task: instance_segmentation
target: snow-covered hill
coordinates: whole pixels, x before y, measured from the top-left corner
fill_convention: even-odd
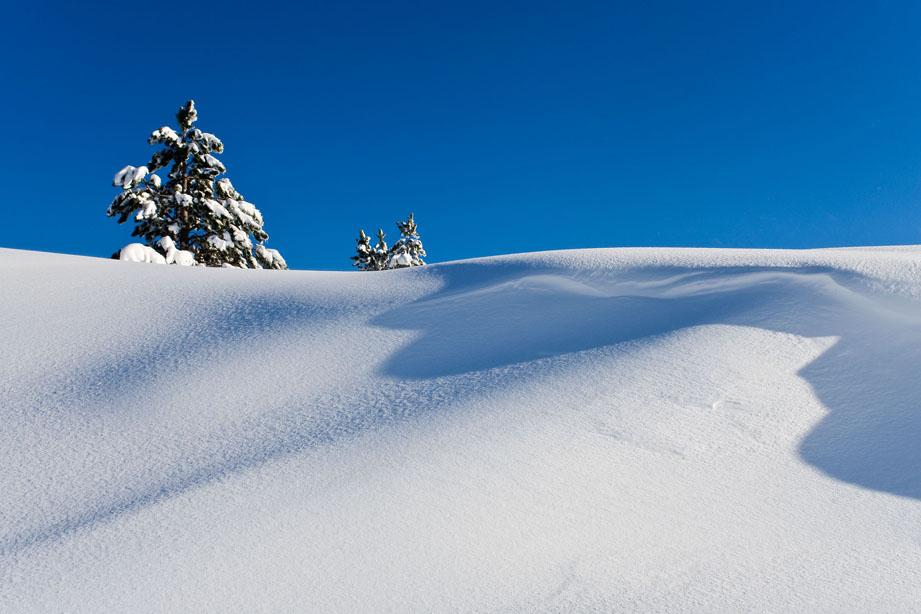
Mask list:
[[[190,269],[0,249],[0,612],[69,612],[917,612],[921,598],[921,247],[797,251],[634,249],[572,251],[489,258],[380,273],[291,272]]]

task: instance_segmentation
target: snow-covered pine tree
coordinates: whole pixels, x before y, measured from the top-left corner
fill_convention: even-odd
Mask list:
[[[389,268],[389,253],[387,244],[384,239],[385,234],[380,227],[377,234],[378,244],[371,250],[369,261],[366,270],[381,270]]]
[[[363,230],[360,230],[360,235],[358,239],[356,239],[356,254],[350,258],[354,261],[353,266],[359,267],[359,270],[368,270],[371,259],[372,250],[369,237],[365,234]]]
[[[400,232],[401,237],[393,246],[390,250],[390,268],[403,268],[423,265],[426,263],[421,259],[427,255],[424,250],[417,230],[417,226],[414,220],[414,216],[411,212],[406,222],[396,222]]]
[[[227,169],[212,153],[223,153],[223,144],[215,135],[203,132],[193,126],[198,117],[193,101],[189,100],[178,112],[179,132],[165,126],[153,132],[148,140],[149,144],[160,144],[166,148],[154,153],[148,165],[137,168],[128,165],[114,176],[114,185],[123,187],[123,192],[114,199],[108,210],[108,215],[123,223],[132,217],[137,224],[131,235],[143,238],[148,246],[163,251],[163,245],[173,244],[177,250],[190,252],[198,263],[210,266],[230,265],[245,268],[287,269],[287,264],[278,252],[263,245],[269,236],[264,232],[262,214],[238,193],[227,178],[215,179]],[[165,184],[154,172],[171,164]]]

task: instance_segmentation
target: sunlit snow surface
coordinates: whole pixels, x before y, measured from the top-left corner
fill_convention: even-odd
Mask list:
[[[921,596],[921,247],[802,251],[638,249],[589,250],[508,256],[373,273],[288,272],[170,267],[9,250],[0,257],[0,612],[917,612]]]

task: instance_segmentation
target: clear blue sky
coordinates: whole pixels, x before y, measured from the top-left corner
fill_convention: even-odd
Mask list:
[[[921,243],[921,2],[478,2],[345,2],[160,4],[153,3],[8,5],[0,25],[3,131],[0,165],[4,210],[0,246],[106,256],[130,241],[131,228],[106,217],[105,209],[118,190],[110,186],[113,174],[126,164],[145,165],[154,149],[145,142],[152,129],[175,124],[174,113],[187,98],[196,99],[200,128],[223,138],[228,175],[241,193],[264,212],[270,247],[279,249],[294,269],[347,269],[359,228],[396,235],[395,221],[414,211],[431,262],[520,251],[609,246],[808,247]]]

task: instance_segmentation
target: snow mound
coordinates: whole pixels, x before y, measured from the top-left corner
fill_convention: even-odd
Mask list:
[[[194,266],[196,263],[193,252],[177,249],[171,237],[163,237],[157,243],[166,253],[165,257],[153,248],[139,243],[132,243],[122,248],[119,252],[119,260],[129,262],[163,264],[174,264],[182,266]]]
[[[127,262],[145,263],[166,264],[167,260],[159,252],[148,246],[138,243],[131,243],[122,248],[119,253],[119,260]]]
[[[0,612],[138,612],[573,612],[916,611],[921,595],[915,572],[921,565],[921,383],[921,247],[893,247],[805,251],[653,249],[580,250],[499,257],[371,273],[345,273],[127,266],[105,260],[0,249],[0,451]]]

